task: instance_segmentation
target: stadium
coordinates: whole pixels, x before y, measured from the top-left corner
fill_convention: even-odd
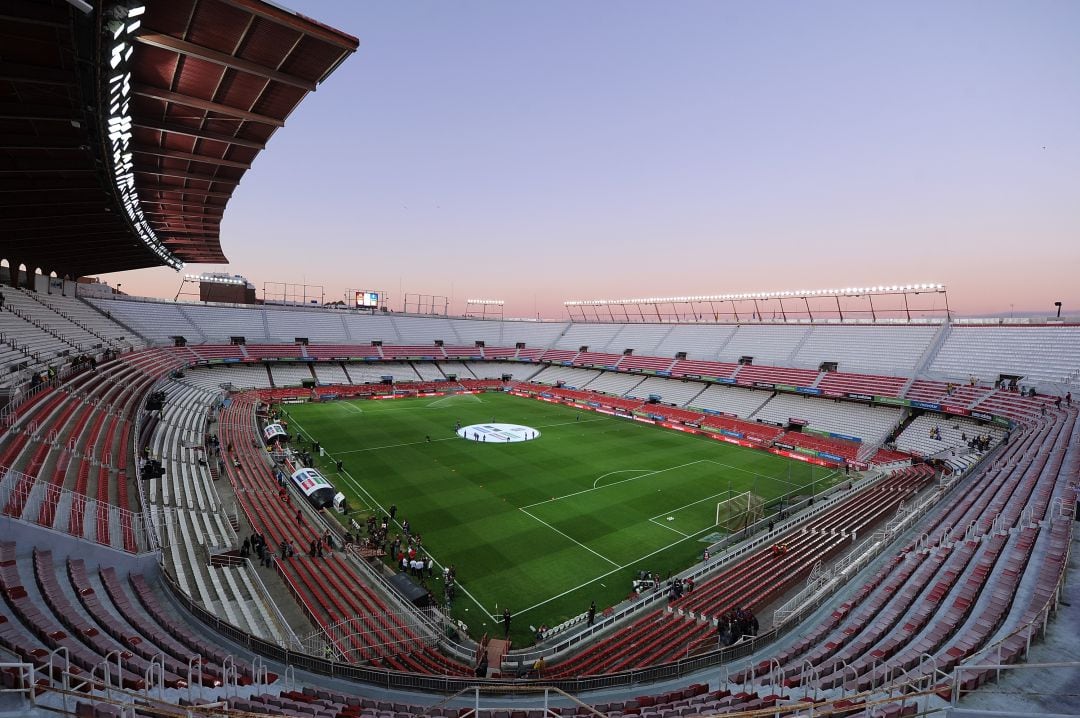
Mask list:
[[[1080,475],[1080,325],[1058,316],[979,319],[954,315],[940,282],[628,299],[566,299],[562,320],[507,319],[500,300],[470,300],[460,315],[431,295],[391,311],[382,292],[356,291],[347,305],[263,296],[240,274],[186,274],[199,298],[134,297],[87,277],[113,271],[225,261],[219,231],[232,191],[287,117],[358,49],[357,37],[263,0],[152,0],[117,3],[13,0],[1,9],[0,110],[0,501],[4,506],[0,542],[0,712],[13,715],[533,718],[548,716],[1074,715],[1080,663],[1075,644],[1077,591],[1068,580]]]

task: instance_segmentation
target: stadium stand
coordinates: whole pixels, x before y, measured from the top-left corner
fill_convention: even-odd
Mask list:
[[[823,394],[833,396],[845,396],[849,394],[858,394],[870,396],[898,397],[909,380],[901,377],[878,376],[832,372],[826,372],[821,378],[817,386]]]
[[[618,324],[570,324],[551,346],[558,349],[577,351],[583,346],[588,347],[589,351],[598,352],[608,351],[610,343],[623,326]]]
[[[590,391],[595,391],[620,396],[628,394],[632,389],[643,381],[642,376],[630,375],[614,372],[603,372],[585,386]]]
[[[706,378],[731,378],[742,368],[739,364],[697,360],[676,360],[670,371],[673,377]]]
[[[755,414],[754,418],[786,426],[791,419],[806,421],[807,427],[858,438],[868,444],[880,444],[901,419],[900,409],[879,406],[875,407],[835,402],[789,394],[777,394]]]
[[[678,352],[686,353],[688,359],[705,360],[716,360],[721,347],[725,345],[736,330],[736,325],[674,325],[670,331],[657,345],[657,355],[675,357]]]
[[[444,376],[454,375],[461,379],[477,378],[469,368],[466,362],[460,361],[449,361],[445,362],[440,362],[438,366]]]
[[[932,341],[941,328],[937,325],[815,325],[795,353],[792,361],[799,366],[813,367],[825,362],[836,362],[839,371],[880,375],[909,374],[916,370],[920,360],[930,347]]]
[[[549,365],[532,377],[531,381],[555,386],[560,382],[564,383],[567,388],[582,388],[602,374],[599,370],[575,368],[563,366]]]
[[[689,406],[700,410],[718,412],[732,415],[742,418],[748,418],[755,414],[772,396],[772,392],[760,390],[754,390],[714,384],[709,386],[690,401]]]
[[[905,546],[861,588],[854,597],[774,658],[754,667],[756,676],[777,675],[786,687],[798,686],[805,671],[812,671],[814,680],[820,688],[870,690],[901,671],[937,684],[940,672],[947,672],[966,658],[1001,647],[1000,660],[1014,661],[1024,649],[1024,638],[1012,632],[1016,626],[1038,618],[1064,567],[1056,550],[1070,533],[1071,517],[1051,512],[1052,499],[1075,503],[1076,488],[1067,477],[1077,466],[1062,474],[1070,444],[1076,441],[1076,413],[1072,411],[1024,431],[996,461],[968,481],[963,498],[940,506],[920,535],[933,538]],[[994,673],[985,671],[970,677],[969,688],[990,678]]]
[[[923,414],[915,418],[896,438],[895,444],[898,449],[918,456],[934,456],[944,451],[966,454],[970,451],[969,442],[975,438],[985,436],[990,438],[992,445],[996,445],[1007,433],[1002,429],[960,417],[942,417],[938,415]]]
[[[635,353],[643,356],[666,357],[673,357],[678,349],[671,352],[660,348],[664,339],[672,332],[675,327],[669,324],[624,324],[607,345],[606,351],[613,352],[621,352],[631,348]]]
[[[318,383],[324,385],[350,384],[351,382],[349,377],[341,363],[337,362],[317,362],[312,364],[312,370],[316,377]]]
[[[789,366],[794,352],[802,343],[810,331],[810,327],[794,325],[765,325],[743,324],[738,326],[729,339],[719,350],[719,360],[734,362],[745,356],[753,357],[755,364],[767,364],[775,366]]]
[[[964,384],[969,376],[986,383],[994,383],[1003,375],[1019,376],[1025,386],[1046,385],[1057,387],[1076,384],[1080,378],[1080,326],[993,326],[955,325],[951,330],[927,370],[933,376],[957,379]]]
[[[474,376],[481,379],[498,379],[504,374],[510,374],[514,380],[523,381],[528,379],[544,369],[539,365],[496,361],[492,362],[483,362],[485,363],[465,362],[465,365]]]
[[[299,386],[305,381],[310,381],[315,378],[312,372],[312,365],[305,363],[276,363],[269,366],[270,371],[274,386]]]
[[[419,381],[421,378],[411,364],[399,362],[382,362],[378,363],[347,364],[345,370],[354,384],[369,383],[380,383],[383,376],[393,376],[395,382]]]
[[[660,377],[649,377],[629,390],[626,395],[641,399],[647,399],[652,395],[658,395],[663,403],[682,406],[692,401],[694,397],[701,393],[704,387],[700,382],[664,378]]]

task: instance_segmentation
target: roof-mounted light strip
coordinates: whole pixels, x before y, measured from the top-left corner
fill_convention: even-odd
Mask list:
[[[106,120],[110,162],[114,182],[123,208],[135,232],[143,243],[168,266],[180,271],[185,264],[166,247],[151,226],[141,207],[134,180],[133,156],[130,148],[133,124],[130,112],[131,76],[129,64],[133,53],[132,36],[140,28],[141,20],[136,20],[146,11],[143,6],[129,7],[115,6],[110,14],[114,19],[109,27],[113,43],[109,57],[109,65],[113,73],[107,81],[109,115]]]
[[[722,294],[716,295],[700,295],[622,299],[578,300],[565,301],[563,306],[590,306],[710,302],[747,301],[777,299],[799,299],[819,297],[854,297],[870,295],[933,292],[942,293],[946,291],[945,285],[938,283],[917,283],[901,285],[884,285],[864,287],[851,287],[835,289],[813,289]]]

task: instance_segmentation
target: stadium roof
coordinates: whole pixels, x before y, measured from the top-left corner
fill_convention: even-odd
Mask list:
[[[86,14],[63,0],[5,0],[0,8],[0,256],[11,263],[72,276],[186,262],[227,262],[219,242],[220,220],[235,188],[268,139],[310,92],[359,46],[354,37],[262,0],[130,0],[118,3],[95,0]]]

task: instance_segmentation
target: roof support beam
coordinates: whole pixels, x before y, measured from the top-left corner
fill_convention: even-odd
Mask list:
[[[247,111],[224,104],[193,97],[175,92],[141,84],[133,86],[133,92],[138,95],[220,114],[246,121],[257,122],[275,127],[284,127],[284,120],[261,114]]]
[[[166,148],[146,147],[134,147],[134,153],[138,154],[162,157],[173,159],[188,160],[188,161],[242,169],[250,169],[251,165],[249,162],[242,162],[183,152]]]
[[[203,236],[211,232],[218,232],[220,229],[220,225],[215,224],[185,223],[185,226],[172,227],[168,226],[162,226],[155,229],[166,235],[180,235],[195,234]],[[167,220],[151,220],[154,225],[163,225],[167,224]]]
[[[316,83],[284,73],[263,65],[162,34],[148,33],[136,36],[136,42],[151,46],[173,51],[201,60],[303,89],[307,91],[316,91]]]
[[[260,141],[246,139],[186,126],[161,122],[135,116],[133,122],[134,127],[160,132],[182,135],[198,139],[202,139],[236,145],[258,150],[265,149],[265,143]]]
[[[272,4],[255,0],[220,0],[225,4],[278,24],[284,25],[302,34],[314,37],[348,51],[353,52],[358,48],[359,41],[355,38],[340,31],[318,24],[299,14]]]
[[[185,195],[190,195],[219,198],[227,200],[231,198],[231,193],[219,192],[212,192],[205,190],[190,189],[178,186],[158,185],[153,185],[145,183],[140,183],[136,186],[139,193],[140,201],[143,201],[143,193],[149,192],[160,193],[175,193]]]
[[[223,178],[208,174],[187,171],[179,169],[135,167],[135,173],[140,174],[170,177],[188,180],[229,185],[237,185],[240,179]]]
[[[140,199],[142,205],[150,205],[165,208],[173,208],[188,217],[204,217],[220,219],[224,211],[223,207],[210,206],[200,203],[171,200]],[[154,209],[150,207],[144,206],[144,212],[148,214],[174,216],[172,212],[166,209]]]

